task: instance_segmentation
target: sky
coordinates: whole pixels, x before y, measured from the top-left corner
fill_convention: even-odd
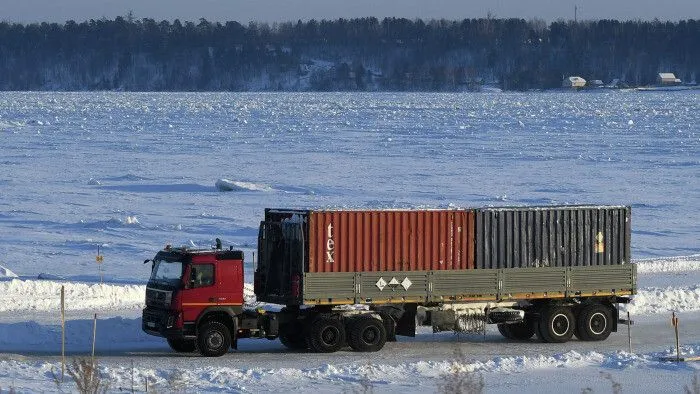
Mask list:
[[[656,0],[526,0],[351,0],[122,0],[0,0],[0,21],[22,23],[80,21],[103,18],[111,19],[132,12],[135,18],[152,18],[158,21],[165,20],[197,21],[201,18],[222,22],[234,20],[243,23],[251,21],[277,22],[316,19],[329,19],[374,16],[379,18],[388,17],[398,17],[430,19],[456,19],[485,17],[489,15],[499,18],[516,17],[527,19],[542,19],[549,22],[561,19],[573,21],[575,12],[578,20],[616,19],[621,20],[667,20],[700,19],[700,0],[674,0],[661,4]]]

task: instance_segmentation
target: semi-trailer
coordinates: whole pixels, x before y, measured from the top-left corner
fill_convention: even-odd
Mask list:
[[[254,274],[254,292],[258,301],[278,306],[274,312],[244,307],[244,257],[242,251],[223,249],[219,242],[213,249],[164,248],[152,260],[152,272],[147,287],[142,323],[144,332],[165,337],[171,348],[178,352],[199,352],[206,356],[220,356],[237,346],[238,338],[278,338],[289,349],[332,352],[348,347],[356,351],[377,351],[398,335],[415,336],[417,325],[432,326],[434,331],[463,330],[467,321],[496,324],[501,335],[512,340],[527,340],[535,336],[543,342],[566,342],[574,336],[583,341],[602,341],[617,329],[619,303],[628,303],[636,291],[636,266],[630,262],[631,207],[625,206],[550,206],[542,207],[500,207],[436,210],[322,210],[266,209],[258,234],[258,259]]]

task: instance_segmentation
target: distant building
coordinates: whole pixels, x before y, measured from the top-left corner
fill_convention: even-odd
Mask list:
[[[682,81],[676,77],[673,73],[659,73],[658,76],[657,81],[659,85],[678,85],[682,83]]]
[[[565,88],[581,88],[585,86],[586,84],[586,80],[578,76],[571,76],[569,77],[564,79],[562,85]]]

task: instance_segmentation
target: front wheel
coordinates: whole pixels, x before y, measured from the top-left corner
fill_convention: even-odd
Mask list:
[[[171,349],[177,352],[182,353],[190,353],[196,350],[196,340],[180,339],[167,339],[167,342]]]
[[[197,342],[199,349],[202,355],[210,357],[218,357],[224,355],[228,350],[231,345],[231,337],[229,329],[223,324],[217,321],[214,321],[203,324],[199,331]]]

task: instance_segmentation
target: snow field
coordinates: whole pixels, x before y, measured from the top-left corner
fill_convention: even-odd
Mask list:
[[[297,391],[333,392],[372,389],[379,392],[433,392],[448,379],[475,374],[483,376],[488,387],[497,392],[517,392],[522,389],[522,384],[535,385],[538,392],[561,392],[564,385],[581,390],[587,388],[608,392],[613,381],[628,386],[641,383],[633,379],[652,380],[646,387],[651,391],[681,392],[683,385],[690,385],[693,373],[700,371],[700,366],[693,364],[680,364],[660,360],[666,353],[633,354],[621,351],[612,353],[570,351],[550,356],[495,357],[486,361],[474,361],[457,355],[454,360],[408,362],[389,365],[381,363],[331,364],[308,368],[183,367],[174,369],[164,369],[138,365],[102,365],[100,368],[104,381],[110,382],[111,391],[128,391],[133,388],[138,392],[144,392],[147,379],[152,390],[199,392],[275,392],[281,387]],[[15,378],[21,384],[13,387],[20,392],[31,392],[40,384],[53,381],[53,375],[60,370],[60,362],[28,362],[20,360],[0,359],[0,371],[14,371],[18,374]],[[699,354],[700,345],[683,348],[685,354]],[[13,382],[0,372],[0,384]],[[73,387],[69,378],[63,387]],[[53,391],[48,385],[43,388]]]
[[[67,346],[72,358],[90,353],[94,312],[98,314],[96,344],[101,370],[112,384],[109,392],[130,391],[133,376],[140,392],[147,376],[159,392],[362,392],[368,384],[376,393],[434,392],[454,365],[453,346],[464,350],[457,370],[477,371],[486,379],[486,392],[610,392],[613,379],[622,383],[623,392],[681,392],[698,368],[697,364],[679,364],[657,361],[671,343],[670,310],[681,312],[682,345],[685,354],[698,354],[700,340],[693,325],[700,324],[700,242],[700,170],[700,94],[687,92],[638,94],[621,92],[594,94],[515,93],[501,94],[357,94],[131,93],[109,92],[85,93],[1,92],[0,97],[0,133],[4,139],[0,168],[0,269],[0,392],[12,388],[21,393],[76,391],[73,385],[55,387],[50,371],[59,365],[60,337],[58,302],[60,285],[66,286]],[[140,316],[149,266],[140,263],[165,244],[211,246],[216,237],[246,253],[246,281],[252,281],[252,253],[264,207],[438,208],[507,205],[591,204],[630,204],[633,209],[632,255],[639,259],[639,293],[628,307],[636,322],[634,355],[616,351],[627,347],[624,329],[602,343],[570,342],[563,346],[505,341],[492,329],[485,340],[470,338],[464,344],[450,334],[423,332],[419,337],[388,344],[384,351],[366,355],[345,351],[330,355],[285,352],[279,341],[243,340],[241,351],[216,359],[174,355],[162,339],[142,333]],[[106,258],[100,273],[94,260],[97,244]],[[246,303],[255,306],[251,284],[247,284]]]

